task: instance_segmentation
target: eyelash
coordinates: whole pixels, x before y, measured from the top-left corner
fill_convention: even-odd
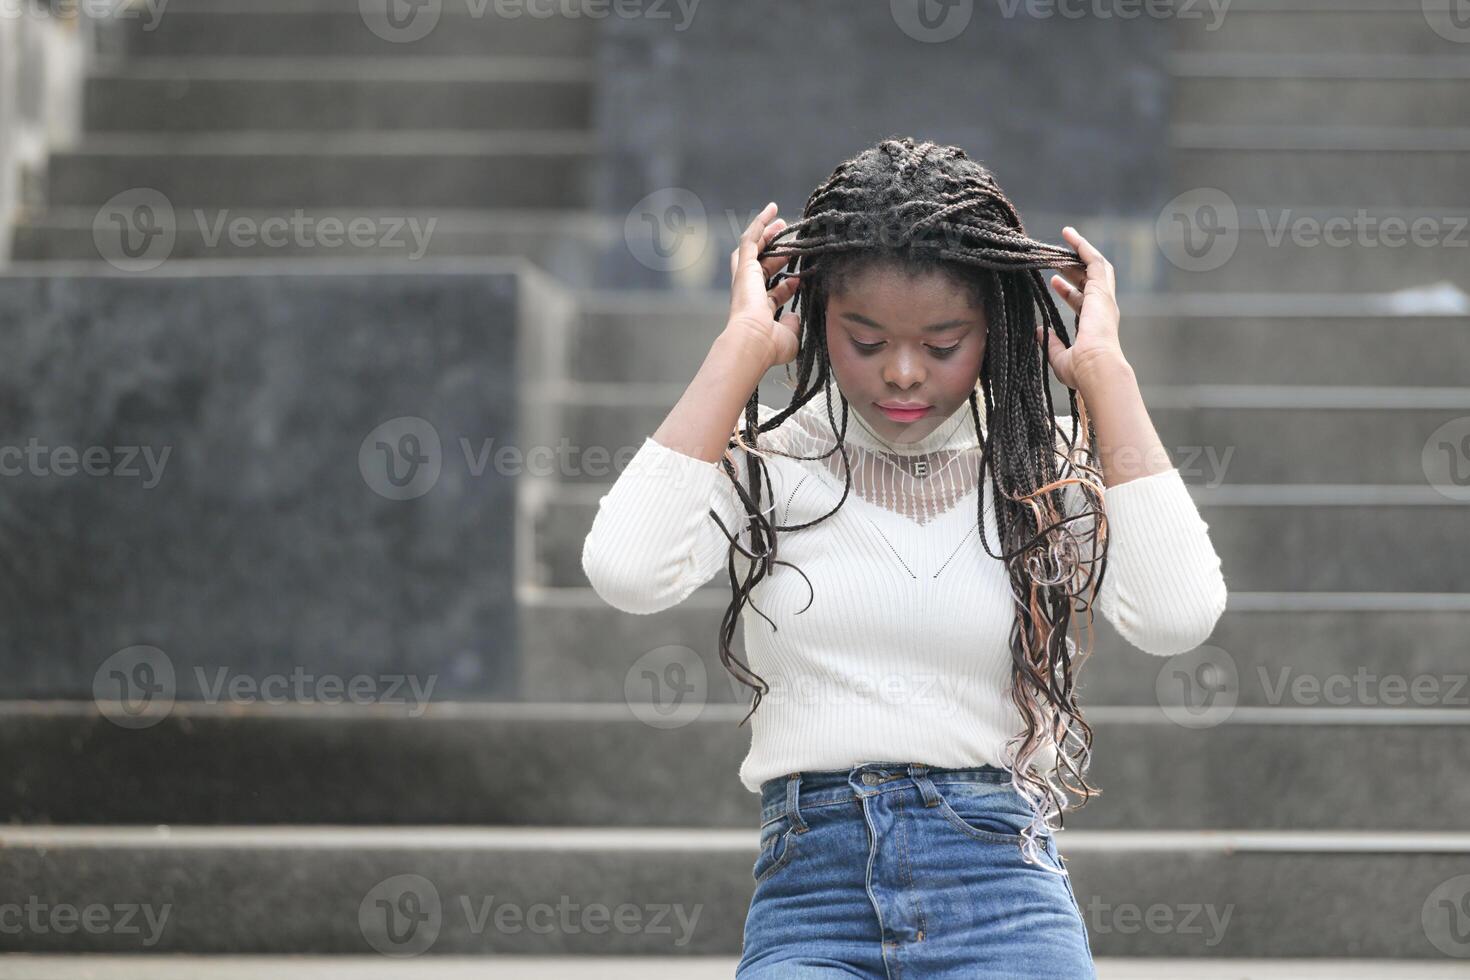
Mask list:
[[[928,349],[939,358],[944,359],[949,357],[956,353],[961,345],[957,343],[949,348],[939,348],[929,347]],[[861,354],[868,355],[875,353],[882,346],[882,342],[866,345],[854,340],[853,345]]]

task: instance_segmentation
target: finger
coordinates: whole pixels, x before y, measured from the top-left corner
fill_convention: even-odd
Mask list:
[[[1056,364],[1059,358],[1065,355],[1067,348],[1056,335],[1044,324],[1039,324],[1036,330],[1036,337],[1039,343],[1045,338],[1048,359],[1052,364]]]
[[[778,307],[792,299],[799,287],[799,278],[789,278],[783,280],[767,294]]]
[[[790,256],[776,255],[778,256],[769,256],[760,260],[761,267],[766,277],[768,278],[790,262]],[[762,252],[769,246],[772,240],[776,237],[787,227],[787,223],[782,219],[778,217],[767,228],[762,238],[761,247]]]
[[[1064,234],[1071,232],[1069,239],[1086,265],[1086,280],[1098,282],[1098,287],[1103,289],[1110,295],[1114,294],[1115,287],[1114,274],[1111,265],[1096,247],[1070,225],[1064,229]]]
[[[1085,263],[1080,263],[1057,267],[1055,271],[1062,276],[1064,280],[1080,289],[1085,279]],[[1065,227],[1062,236],[1068,239],[1069,244],[1072,244]]]
[[[1082,296],[1081,292],[1064,279],[1061,275],[1054,275],[1050,281],[1051,286],[1073,311],[1080,313],[1082,304]]]
[[[765,227],[760,236],[760,244],[763,249],[786,225],[784,218],[777,217]]]
[[[775,214],[776,206],[773,202],[767,204],[745,229],[741,236],[733,262],[732,279],[737,287],[751,288],[748,281],[753,278],[759,279],[759,290],[764,293],[764,278],[759,275],[759,266],[754,260],[759,248],[759,242],[767,221]],[[747,271],[747,264],[753,267]]]
[[[776,211],[776,206],[773,202],[766,205],[747,226],[741,236],[739,245],[741,252],[753,254],[762,238],[767,224]],[[742,258],[747,257],[742,253]]]
[[[1085,267],[1081,266],[1068,266],[1070,267],[1060,268],[1055,270],[1058,275],[1062,278],[1063,282],[1080,290],[1084,284],[1086,275]]]

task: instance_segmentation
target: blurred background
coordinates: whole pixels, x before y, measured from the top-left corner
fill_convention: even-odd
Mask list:
[[[1080,698],[1097,733],[1092,783],[1104,789],[1059,835],[1103,977],[1470,977],[1470,335],[1470,5],[1463,0],[146,0],[0,1],[0,977],[730,977],[737,961],[757,842],[758,800],[738,783],[747,694],[718,661],[717,633],[729,586],[714,582],[671,611],[635,617],[605,606],[582,577],[579,551],[601,494],[674,404],[724,323],[732,240],[768,200],[790,221],[839,163],[888,135],[955,143],[992,169],[1035,237],[1055,244],[1073,223],[1118,267],[1123,342],[1162,438],[1202,509],[1232,594],[1210,643],[1164,662],[1132,649],[1103,622]],[[761,401],[789,400],[773,373]]]

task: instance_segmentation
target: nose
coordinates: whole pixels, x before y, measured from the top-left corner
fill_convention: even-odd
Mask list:
[[[886,362],[883,373],[885,382],[902,390],[907,390],[923,383],[924,373],[920,359],[916,355],[900,350]]]

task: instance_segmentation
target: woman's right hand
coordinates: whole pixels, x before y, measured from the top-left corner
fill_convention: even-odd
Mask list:
[[[796,358],[801,322],[795,312],[786,312],[777,320],[775,310],[790,301],[799,286],[799,277],[785,278],[768,292],[765,287],[766,281],[789,262],[789,257],[776,256],[758,260],[759,253],[787,223],[775,217],[777,206],[770,202],[742,232],[738,246],[731,254],[732,292],[730,314],[726,330],[756,340],[755,349],[768,351],[769,359],[766,369],[790,362]]]

